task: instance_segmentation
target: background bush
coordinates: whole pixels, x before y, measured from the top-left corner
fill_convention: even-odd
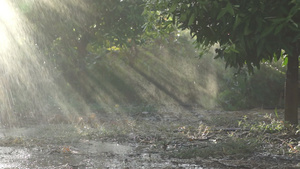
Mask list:
[[[225,109],[228,110],[247,109],[256,107],[271,108],[279,107],[283,107],[283,100],[285,77],[285,68],[281,66],[281,61],[272,64],[266,63],[262,64],[261,69],[255,71],[253,75],[248,75],[247,70],[243,70],[238,74],[232,76],[232,74],[225,74],[223,79],[220,84],[220,91],[218,95],[217,100],[220,106]],[[235,71],[232,70],[228,72]]]

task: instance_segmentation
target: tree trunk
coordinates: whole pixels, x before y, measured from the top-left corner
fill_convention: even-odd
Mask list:
[[[291,124],[296,125],[298,124],[298,54],[299,56],[298,52],[294,52],[292,56],[288,56],[288,62],[286,78],[285,101],[285,112],[284,116],[285,120],[286,121]]]

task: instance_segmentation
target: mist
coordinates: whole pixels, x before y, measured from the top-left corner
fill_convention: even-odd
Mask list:
[[[197,149],[203,146],[204,151],[194,153],[201,158],[207,158],[205,154],[215,157],[219,154],[229,155],[243,153],[245,149],[253,154],[258,144],[253,141],[246,142],[215,132],[224,128],[228,131],[246,131],[238,124],[245,114],[251,115],[266,113],[253,108],[262,105],[277,105],[276,100],[281,97],[278,89],[282,87],[282,68],[277,65],[267,64],[259,74],[267,73],[275,76],[267,82],[273,84],[265,95],[274,94],[274,99],[267,103],[255,98],[262,98],[257,89],[251,85],[262,79],[258,76],[251,76],[246,73],[236,76],[237,69],[225,67],[223,60],[215,60],[215,47],[205,50],[196,48],[188,32],[175,31],[165,36],[145,35],[143,28],[143,2],[131,0],[121,1],[70,0],[66,1],[52,0],[0,0],[0,115],[0,157],[0,167],[11,168],[97,168],[102,167],[123,168],[194,167],[204,167],[194,159],[190,161],[190,148]],[[229,149],[237,144],[248,145],[239,149]],[[239,112],[238,108],[252,110],[248,112]],[[210,161],[208,166],[216,167]],[[224,137],[224,143],[219,138]],[[265,117],[268,121],[272,117]],[[249,98],[255,101],[250,103]],[[204,53],[200,58],[199,53]],[[224,111],[228,109],[236,111]]]

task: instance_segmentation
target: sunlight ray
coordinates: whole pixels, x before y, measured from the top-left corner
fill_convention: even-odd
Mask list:
[[[69,104],[55,83],[53,78],[49,70],[51,66],[50,62],[42,55],[34,41],[32,35],[37,34],[33,31],[32,26],[23,15],[22,11],[18,10],[10,0],[0,0],[0,35],[1,39],[0,44],[0,99],[1,103],[0,107],[1,125],[11,127],[9,126],[19,125],[27,120],[31,120],[35,119],[36,122],[45,120],[57,113],[64,114],[69,117],[76,117],[78,113]]]

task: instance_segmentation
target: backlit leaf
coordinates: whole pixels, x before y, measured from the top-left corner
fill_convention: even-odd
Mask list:
[[[288,61],[288,57],[284,57],[282,65],[283,67],[287,66]]]

